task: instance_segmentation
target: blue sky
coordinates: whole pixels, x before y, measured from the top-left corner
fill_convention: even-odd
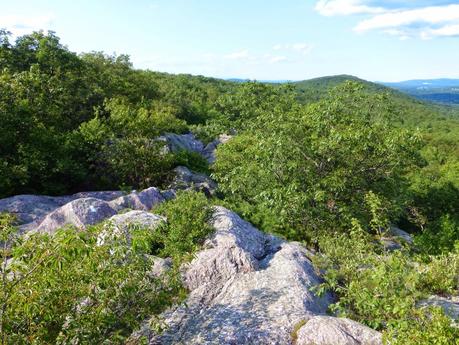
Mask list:
[[[0,0],[0,25],[17,35],[40,29],[55,31],[63,43],[75,52],[98,51],[130,55],[135,67],[175,73],[189,73],[224,78],[281,79],[298,80],[337,74],[352,74],[368,80],[391,81],[420,78],[459,77],[459,1],[425,0],[220,0],[73,0],[8,1]]]

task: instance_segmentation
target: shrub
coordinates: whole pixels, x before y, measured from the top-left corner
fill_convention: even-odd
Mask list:
[[[13,249],[13,263],[9,271],[13,276],[3,280],[3,287],[0,293],[0,301],[3,344],[48,343],[68,344],[73,343],[104,343],[121,344],[145,318],[158,313],[175,301],[180,294],[180,286],[172,279],[166,281],[149,275],[152,263],[144,251],[129,247],[124,238],[102,245],[97,245],[97,237],[103,227],[97,226],[83,232],[70,228],[58,231],[54,236],[36,234]],[[144,229],[147,233],[152,231]]]
[[[396,345],[459,345],[459,328],[452,326],[451,319],[444,315],[440,308],[430,308],[432,309],[414,310],[407,320],[391,326],[384,334],[385,344]]]
[[[208,200],[202,193],[191,191],[179,191],[176,198],[160,205],[155,208],[154,212],[162,215],[167,218],[167,222],[160,227],[157,232],[163,248],[159,253],[163,256],[171,256],[178,261],[185,257],[199,248],[206,236],[212,231],[212,227],[208,224],[212,213],[212,209]]]
[[[342,316],[353,319],[385,332],[386,340],[391,344],[455,344],[458,331],[451,326],[451,320],[447,318],[438,310],[419,309],[416,302],[432,294],[458,294],[459,258],[457,252],[438,257],[411,256],[406,251],[385,252],[369,233],[363,229],[359,223],[354,220],[354,225],[349,234],[339,233],[335,235],[324,234],[318,242],[322,253],[314,258],[315,265],[324,272],[325,283],[316,289],[319,293],[330,290],[337,294],[338,300],[330,309]]]
[[[145,188],[153,186],[163,186],[167,181],[170,173],[174,165],[174,155],[164,152],[163,145],[164,144],[140,137],[133,137],[116,140],[103,146],[101,167],[105,171],[101,171],[102,176],[107,176],[112,185],[119,185],[126,184],[138,188]],[[103,162],[106,164],[105,169]]]
[[[455,246],[459,245],[459,217],[446,214],[437,219],[430,222],[421,234],[417,235],[415,239],[417,245],[425,252],[431,254],[447,253],[453,250]]]
[[[209,165],[204,157],[198,153],[185,150],[181,150],[174,154],[174,165],[179,166],[187,166],[190,170],[206,174],[210,174]]]

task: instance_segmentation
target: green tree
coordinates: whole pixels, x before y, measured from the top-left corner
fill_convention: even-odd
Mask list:
[[[305,107],[280,99],[277,103],[268,97],[267,101],[272,107],[265,106],[246,131],[218,149],[214,175],[225,195],[250,216],[261,219],[265,229],[279,231],[297,238],[307,239],[320,229],[345,228],[353,217],[368,223],[371,214],[362,208],[367,194],[371,191],[385,202],[388,215],[394,219],[400,214],[407,199],[405,173],[416,164],[419,138],[408,131],[390,125],[392,109],[388,98],[384,95],[365,93],[358,84],[348,83],[334,90],[327,99]]]

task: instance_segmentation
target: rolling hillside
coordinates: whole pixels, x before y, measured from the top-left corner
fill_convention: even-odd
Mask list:
[[[459,105],[459,79],[420,79],[418,80],[412,80],[390,83],[380,82],[384,85],[401,91],[422,100],[443,104],[455,105]]]

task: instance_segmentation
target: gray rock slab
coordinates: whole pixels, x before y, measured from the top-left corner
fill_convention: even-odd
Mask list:
[[[134,334],[131,340],[143,336],[152,344],[291,344],[291,333],[298,322],[325,313],[332,300],[330,295],[319,297],[311,290],[321,282],[310,261],[307,257],[310,253],[297,243],[288,243],[272,236],[265,235],[234,213],[222,207],[216,207],[211,222],[216,231],[205,242],[203,251],[197,253],[194,259],[183,267],[185,284],[191,291],[185,303],[167,311],[162,315],[167,328],[163,334],[158,335],[148,329],[146,325],[138,332]]]
[[[204,148],[203,143],[195,138],[194,134],[190,133],[186,134],[181,134],[167,133],[155,139],[157,140],[165,142],[168,148],[172,152],[177,152],[182,150],[195,152],[201,154]]]
[[[99,199],[91,198],[81,198],[72,201],[62,206],[45,216],[42,222],[32,231],[35,232],[52,234],[58,229],[70,225],[83,230],[89,225],[94,225],[110,217],[117,213],[108,203]]]
[[[25,224],[37,221],[43,218],[49,213],[53,211],[67,203],[77,199],[90,197],[106,201],[109,201],[119,197],[123,194],[121,191],[98,191],[94,192],[81,192],[73,195],[53,197],[54,196],[38,195],[20,195],[14,196],[0,200],[0,212],[7,212],[16,216],[19,224]]]
[[[296,345],[382,345],[382,334],[366,326],[352,320],[344,318],[339,318],[328,316],[316,316],[307,321],[306,324],[298,331],[297,336]]]
[[[417,304],[420,306],[428,307],[432,306],[437,307],[441,307],[446,315],[455,321],[459,321],[459,296],[442,297],[437,295],[433,295],[426,299],[421,301]]]
[[[133,192],[127,195],[122,196],[109,202],[110,206],[119,211],[125,209],[143,210],[148,211],[152,209],[155,205],[165,200],[160,191],[160,190],[154,187],[150,187],[150,188],[143,190],[140,192]]]

